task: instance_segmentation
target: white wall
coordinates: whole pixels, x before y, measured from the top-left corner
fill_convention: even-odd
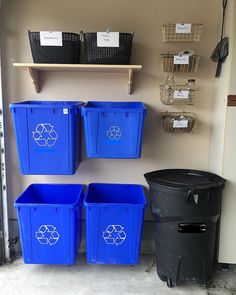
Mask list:
[[[146,0],[95,1],[83,0],[79,1],[73,0],[62,1],[54,0],[49,1],[27,0],[10,0],[3,2],[3,8],[1,12],[1,18],[3,53],[3,85],[6,120],[8,182],[10,217],[15,219],[16,215],[13,204],[18,195],[31,183],[38,182],[75,183],[105,182],[138,183],[146,185],[142,174],[146,172],[158,169],[179,167],[208,170],[210,137],[212,99],[214,92],[214,66],[209,58],[217,40],[218,2],[210,0]],[[86,100],[144,101],[148,107],[148,116],[145,122],[142,159],[136,160],[117,160],[87,159],[83,150],[83,161],[75,176],[22,176],[19,171],[14,131],[12,121],[8,108],[9,102],[28,100]],[[34,92],[28,73],[12,67],[12,62],[32,62],[27,33],[27,30],[58,30],[75,32],[86,31],[101,31],[108,27],[116,31],[122,31],[135,32],[132,63],[143,64],[143,70],[135,76],[134,94],[130,97],[127,93],[126,77],[122,75],[86,73],[43,73],[41,77],[42,90],[38,95]],[[194,49],[201,57],[198,73],[176,75],[176,82],[183,84],[189,78],[196,78],[199,89],[199,101],[195,106],[177,107],[168,107],[161,104],[159,96],[159,85],[165,81],[166,74],[162,72],[160,65],[160,53],[173,52],[178,52],[186,49]],[[161,25],[165,23],[183,22],[204,23],[204,28],[201,42],[186,44],[166,44],[161,42]],[[198,131],[194,134],[166,134],[161,131],[160,112],[168,110],[183,110],[195,112],[199,119]],[[152,220],[149,210],[147,210],[146,220]],[[144,236],[149,231],[145,227]]]
[[[214,103],[212,125],[211,145],[209,166],[211,170],[226,179],[226,184],[223,196],[221,219],[220,232],[219,257],[218,260],[221,263],[236,263],[236,255],[235,251],[236,245],[235,232],[236,216],[235,212],[236,204],[236,177],[235,170],[236,162],[235,151],[236,147],[235,134],[235,123],[236,107],[227,107],[227,95],[236,95],[236,85],[235,81],[236,77],[236,55],[235,51],[236,45],[236,0],[229,0],[227,10],[225,31],[229,38],[229,55],[224,65],[222,76],[220,79],[216,79],[215,83],[217,91],[214,98]]]
[[[227,96],[231,93],[235,93],[234,89],[236,87],[233,79],[235,71],[235,68],[231,65],[236,64],[232,61],[236,59],[233,53],[235,49],[235,42],[234,37],[235,25],[234,12],[235,0],[229,0],[226,12],[225,19],[225,35],[229,37],[229,55],[224,63],[223,62],[221,77],[215,79],[214,88],[213,102],[212,107],[212,117],[211,138],[210,142],[209,165],[209,170],[217,174],[222,175],[223,163],[224,142],[225,130],[225,120],[226,114]],[[222,11],[221,0],[219,0],[219,26],[221,25]],[[220,37],[220,31],[219,33],[219,39]]]

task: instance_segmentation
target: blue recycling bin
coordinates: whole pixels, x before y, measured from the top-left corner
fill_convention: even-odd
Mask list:
[[[21,174],[51,175],[50,174],[58,175],[63,174],[74,174],[80,162],[80,145],[81,123],[81,109],[82,103],[74,101],[27,101],[23,102],[10,104],[10,109],[12,113],[13,117],[17,145],[20,165]]]
[[[133,159],[140,158],[142,146],[142,139],[144,120],[147,113],[145,105],[141,102],[112,102],[90,101],[81,109],[84,122],[87,156],[91,158],[122,158]]]
[[[15,207],[17,208],[20,236],[24,261],[27,264],[75,264],[81,238],[81,220],[82,204],[84,199],[83,186],[78,184],[33,184],[29,186],[15,202]]]
[[[91,264],[137,264],[139,260],[142,231],[144,214],[146,205],[146,201],[142,186],[141,185],[123,184],[104,184],[94,183],[89,185],[84,204],[86,209],[86,236],[87,262]]]

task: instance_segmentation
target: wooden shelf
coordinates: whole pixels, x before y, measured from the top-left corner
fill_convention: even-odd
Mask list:
[[[142,65],[114,65],[92,64],[52,64],[30,63],[13,63],[13,66],[16,67],[21,68],[28,71],[30,75],[36,92],[39,93],[40,91],[40,71],[50,71],[57,72],[55,71],[66,72],[93,72],[122,73],[128,73],[128,93],[132,95],[133,78],[134,72],[142,69]]]

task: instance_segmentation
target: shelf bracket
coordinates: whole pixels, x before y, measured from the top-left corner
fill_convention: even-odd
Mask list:
[[[27,67],[27,69],[31,77],[32,81],[33,84],[36,92],[39,93],[40,91],[39,76],[39,71],[30,67]]]
[[[134,71],[133,69],[129,69],[128,72],[128,93],[131,94],[132,94],[132,93],[133,88],[132,90],[133,86],[132,88],[133,84],[133,79]]]

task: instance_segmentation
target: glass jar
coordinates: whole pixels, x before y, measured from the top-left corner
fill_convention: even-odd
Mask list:
[[[193,103],[195,99],[196,93],[197,88],[195,83],[195,79],[188,79],[187,85],[187,89],[189,92],[189,102]]]
[[[174,76],[172,75],[168,75],[164,85],[165,85],[165,97],[167,101],[172,102],[173,102],[174,93],[174,89],[176,84],[175,83]]]

